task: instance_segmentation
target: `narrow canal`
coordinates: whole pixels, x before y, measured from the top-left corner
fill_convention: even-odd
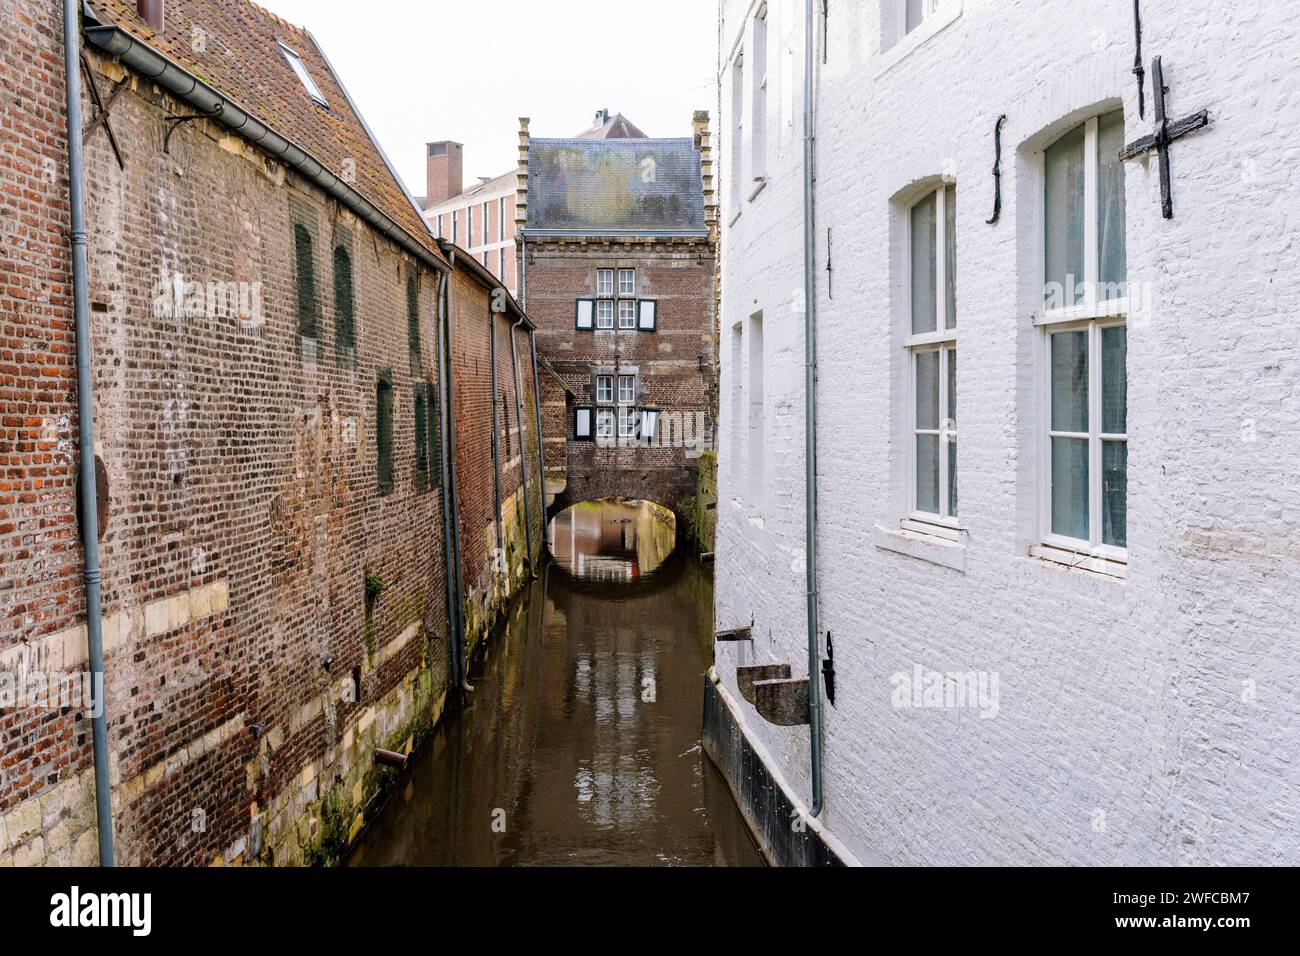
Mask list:
[[[408,780],[367,830],[352,857],[350,865],[763,865],[726,786],[700,746],[703,678],[712,655],[712,570],[676,552],[670,514],[643,502],[604,502],[580,504],[556,517],[548,531],[553,561],[516,607],[503,635],[497,638],[470,675],[474,690],[463,710],[446,719],[413,764]]]

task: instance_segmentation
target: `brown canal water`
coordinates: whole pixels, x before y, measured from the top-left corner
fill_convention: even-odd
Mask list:
[[[474,690],[463,709],[445,719],[413,763],[407,777],[363,835],[349,863],[353,865],[509,866],[534,865],[640,866],[644,865],[763,866],[725,782],[703,753],[700,741],[704,677],[712,658],[712,570],[693,557],[675,553],[671,515],[645,502],[598,502],[575,506],[553,520],[548,536],[553,557],[470,674]]]

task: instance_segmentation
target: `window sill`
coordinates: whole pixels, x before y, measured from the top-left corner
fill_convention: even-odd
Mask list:
[[[899,39],[894,45],[883,51],[875,75],[877,79],[890,70],[930,39],[959,18],[962,12],[962,0],[951,0],[944,8],[937,11],[909,33]]]
[[[1030,546],[1029,552],[1030,558],[1062,566],[1068,569],[1080,570],[1118,580],[1126,580],[1128,575],[1128,567],[1127,563],[1103,557],[1074,552],[1048,545]]]
[[[965,545],[936,533],[923,533],[912,529],[918,526],[918,522],[906,521],[901,529],[895,530],[876,525],[871,539],[876,548],[896,553],[943,567],[965,574],[967,549]],[[934,528],[938,532],[945,532],[949,529]]]

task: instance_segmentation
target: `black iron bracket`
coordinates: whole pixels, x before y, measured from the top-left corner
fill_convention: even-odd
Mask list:
[[[831,631],[826,632],[826,654],[821,666],[824,687],[827,699],[831,705],[835,706],[835,672],[833,658],[833,645]]]
[[[1135,31],[1135,63],[1132,71],[1137,79],[1139,114],[1140,118],[1145,118],[1145,69],[1142,54],[1142,28],[1140,8],[1140,0],[1133,0]]]
[[[184,115],[164,117],[164,122],[170,124],[164,138],[163,151],[169,154],[169,144],[172,135],[181,124],[190,121],[214,118],[223,111],[224,106],[218,106],[211,111]]]
[[[116,84],[106,102],[102,99],[98,86],[88,60],[83,52],[81,59],[81,63],[87,83],[87,89],[97,112],[95,116],[83,131],[83,138],[88,140],[99,127],[103,126],[120,168],[125,169],[124,159],[109,120],[109,116],[114,103],[130,82],[130,77],[126,76]]]
[[[1001,114],[995,124],[995,162],[992,169],[995,186],[994,209],[991,217],[985,222],[990,225],[994,225],[1000,220],[1002,203],[1001,184],[1001,155],[1002,151],[1001,136],[1001,130],[1007,118],[1006,114]]]

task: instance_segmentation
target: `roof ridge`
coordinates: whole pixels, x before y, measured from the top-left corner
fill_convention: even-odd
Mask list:
[[[284,26],[300,34],[307,35],[307,31],[305,27],[294,24],[253,0],[234,0],[234,2],[244,4],[251,8],[255,11]]]

